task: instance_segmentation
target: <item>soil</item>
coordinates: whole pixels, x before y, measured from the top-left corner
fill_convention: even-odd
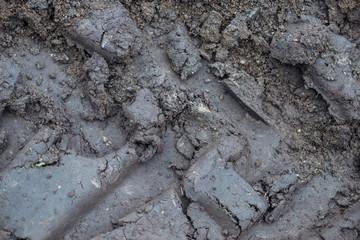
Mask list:
[[[0,239],[220,239],[360,239],[360,131],[360,4],[357,0],[194,1],[188,0],[156,1],[109,0],[105,1],[16,0],[0,2]]]

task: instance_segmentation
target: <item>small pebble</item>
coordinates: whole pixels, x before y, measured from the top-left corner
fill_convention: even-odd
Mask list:
[[[255,163],[255,167],[257,168],[261,167],[261,162],[258,160],[256,160]]]
[[[45,63],[37,61],[35,64],[36,68],[39,70],[43,69],[44,67],[45,69]]]
[[[43,79],[42,78],[38,78],[36,81],[36,84],[37,86],[41,86],[43,81]]]
[[[49,74],[49,78],[52,79],[56,79],[57,75],[56,77],[56,74],[52,73],[53,74]]]
[[[55,45],[59,45],[62,44],[62,41],[58,39],[53,39],[55,40],[51,40],[51,43]]]
[[[30,48],[29,50],[30,54],[34,55],[38,55],[40,52],[41,51],[37,48]]]
[[[56,61],[62,63],[67,63],[69,62],[69,58],[66,54],[62,53],[60,54],[51,54],[50,56]]]
[[[27,80],[31,81],[33,78],[32,74],[26,74],[26,76]]]
[[[74,189],[70,191],[67,195],[70,199],[71,198],[75,196],[75,190]]]
[[[224,167],[226,168],[224,169],[228,169],[232,166],[227,162]]]

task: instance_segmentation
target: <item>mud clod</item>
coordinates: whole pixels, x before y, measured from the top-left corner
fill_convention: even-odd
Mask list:
[[[223,45],[228,48],[233,48],[239,45],[238,41],[240,40],[247,39],[250,35],[251,33],[247,26],[246,21],[246,19],[240,15],[236,16],[231,22],[224,30],[222,34],[222,40],[221,40]]]
[[[271,44],[271,56],[280,60],[285,63],[292,64],[313,64],[319,56],[322,51],[324,51],[326,45],[329,37],[329,33],[326,27],[320,24],[314,19],[308,19],[298,23],[291,24],[286,28],[286,32],[280,32],[276,35],[275,35]]]
[[[202,29],[201,27],[200,35],[207,41],[216,43],[220,41],[220,36],[221,38],[220,32],[220,28],[222,23],[223,17],[219,13],[215,11],[211,11],[209,15],[203,24]]]
[[[191,142],[186,136],[187,135],[183,135],[178,141],[176,147],[178,151],[182,154],[188,159],[190,160],[192,157],[194,153],[194,147]]]
[[[110,74],[109,73],[109,69],[105,59],[96,53],[94,53],[91,59],[86,62],[84,66],[84,70],[88,73],[89,80],[87,84],[84,89],[86,94],[89,98],[91,102],[94,109],[93,111],[87,111],[83,113],[84,118],[89,119],[104,119],[115,114],[116,108],[114,101],[107,91],[106,92],[105,84],[108,83]]]
[[[130,104],[124,104],[125,116],[135,123],[140,125],[143,129],[149,129],[152,127],[163,126],[165,120],[161,110],[157,105],[156,100],[150,91],[146,89],[138,91],[134,102]]]
[[[304,64],[309,66],[304,66],[305,71],[304,78],[308,86],[313,88],[323,96],[330,106],[329,111],[339,123],[360,118],[358,111],[359,100],[358,99],[359,86],[357,78],[352,69],[356,69],[360,66],[359,57],[360,52],[351,43],[344,38],[331,32],[324,26],[319,24],[319,21],[313,18],[309,18],[295,24],[290,24],[286,29],[286,33],[279,33],[274,39],[271,45],[271,55],[283,62],[294,64]]]
[[[71,27],[68,32],[70,37],[72,40],[90,50],[97,52],[110,61],[117,60],[121,60],[138,53],[140,51],[142,44],[142,39],[140,31],[136,27],[132,20],[128,16],[127,12],[120,3],[112,4],[105,3],[101,4],[98,1],[87,4],[89,5],[85,6],[93,10],[90,18],[80,17],[74,19]],[[98,3],[101,7],[97,7]]]
[[[236,235],[240,234],[240,231],[248,228],[264,214],[267,208],[267,204],[264,198],[252,189],[252,187],[237,174],[232,167],[226,168],[225,166],[228,161],[239,158],[244,147],[245,142],[241,139],[229,138],[220,139],[220,146],[210,150],[199,158],[196,164],[191,167],[185,177],[184,181],[184,185],[187,196],[194,201],[199,202],[221,227],[229,230],[231,234]]]
[[[169,42],[167,48],[167,54],[171,62],[171,65],[174,71],[180,74],[182,80],[185,80],[192,75],[193,75],[199,70],[202,65],[200,62],[200,56],[198,51],[192,43],[189,37],[185,26],[180,24],[176,26],[174,31],[169,34]]]

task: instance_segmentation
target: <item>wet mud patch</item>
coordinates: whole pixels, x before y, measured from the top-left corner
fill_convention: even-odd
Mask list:
[[[0,5],[0,239],[109,239],[121,237],[139,239],[256,239],[261,237],[283,239],[357,239],[359,235],[359,130],[359,5],[356,1],[218,1],[54,1],[2,1]]]

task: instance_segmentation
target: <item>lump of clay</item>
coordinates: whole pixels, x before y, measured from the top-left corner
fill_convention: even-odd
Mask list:
[[[136,147],[137,154],[142,162],[143,162],[151,158],[156,152],[160,152],[163,150],[162,131],[165,124],[165,118],[161,110],[158,106],[155,98],[152,94],[150,90],[146,89],[142,89],[137,92],[135,101],[131,103],[127,103],[123,104],[124,114],[131,122],[135,123],[137,127],[130,141],[135,144],[136,144],[137,148]]]
[[[231,137],[224,137],[215,145],[211,147],[209,151],[202,155],[192,167],[188,171],[184,178],[184,188],[187,196],[195,202],[200,203],[208,214],[212,216],[215,221],[224,229],[228,230],[230,234],[238,235],[240,229],[244,230],[248,228],[261,218],[266,211],[267,207],[267,203],[264,197],[253,189],[251,185],[238,175],[236,171],[231,166],[229,162],[240,157],[246,147],[246,140],[241,138]]]
[[[291,24],[286,28],[285,32],[279,32],[275,35],[271,44],[271,55],[272,57],[280,60],[281,62],[289,64],[310,64],[314,63],[319,56],[321,52],[325,49],[325,45],[329,36],[329,32],[327,28],[316,21],[311,19],[311,20],[302,21],[297,23]]]
[[[127,57],[138,53],[142,46],[142,42],[141,33],[132,20],[128,17],[127,12],[120,3],[113,2],[109,3],[103,3],[99,4],[97,0],[88,4],[90,9],[92,9],[92,14],[87,16],[82,16],[75,19],[69,31],[69,37],[75,42],[86,48],[87,50],[96,52],[100,54],[108,60],[121,60]],[[101,8],[97,7],[101,4]]]
[[[158,126],[162,126],[165,120],[161,110],[157,105],[156,100],[150,90],[146,89],[142,89],[137,92],[135,101],[131,104],[127,103],[123,105],[125,116],[132,121],[146,129]]]
[[[106,62],[105,59],[98,54],[94,53],[92,57],[88,60],[86,62],[83,69],[88,72],[89,77],[92,81],[97,83],[98,84],[103,84],[107,82],[108,82],[108,78],[110,75],[110,71]]]
[[[110,72],[107,64],[104,58],[95,52],[92,57],[87,61],[84,66],[84,70],[87,71],[90,80],[87,85],[85,91],[89,98],[93,108],[94,108],[94,112],[89,113],[85,112],[83,114],[85,118],[93,119],[92,118],[103,120],[111,115],[115,114],[115,106],[114,101],[112,97],[106,90],[105,85],[109,80]]]
[[[360,51],[356,49],[356,45],[351,43],[346,39],[329,31],[326,27],[320,24],[318,20],[311,18],[305,18],[296,23],[292,23],[288,25],[285,32],[279,33],[275,36],[271,45],[271,55],[277,59],[284,63],[297,64],[304,64],[304,79],[308,87],[312,88],[319,92],[329,105],[329,112],[334,117],[337,122],[342,123],[348,121],[360,119],[360,82],[359,84],[360,76]]]
[[[336,52],[324,53],[314,64],[307,67],[304,73],[304,79],[308,86],[320,93],[329,105],[329,111],[338,123],[343,123],[352,120],[360,120],[360,74],[360,51],[356,49],[355,45],[351,46],[352,44],[343,37],[334,35],[332,38],[340,38],[344,41],[335,40],[334,43],[342,45],[338,47],[343,50]]]
[[[221,82],[225,87],[235,98],[246,111],[253,117],[258,120],[260,120],[267,124],[274,125],[274,121],[271,119],[263,108],[263,100],[264,84],[262,78],[255,78],[244,71],[236,69],[226,64],[218,62],[213,63],[215,64],[210,64],[209,66],[211,70],[216,76],[222,77],[229,76],[224,78]]]
[[[211,42],[215,42],[215,43],[219,42],[221,36],[220,33],[220,27],[223,19],[221,15],[217,12],[215,11],[211,11],[209,15],[205,21],[201,29],[200,34],[206,41]]]
[[[226,27],[222,34],[222,43],[225,47],[230,48],[236,47],[238,44],[238,40],[245,39],[249,37],[251,33],[247,26],[246,22],[244,17],[240,16],[238,16],[232,20],[230,24]]]
[[[200,62],[200,56],[198,51],[192,43],[190,38],[184,25],[177,25],[174,31],[169,34],[169,42],[167,48],[167,54],[171,62],[171,66],[173,70],[181,75],[181,79],[185,80],[186,79],[197,72],[201,68],[202,64]]]

